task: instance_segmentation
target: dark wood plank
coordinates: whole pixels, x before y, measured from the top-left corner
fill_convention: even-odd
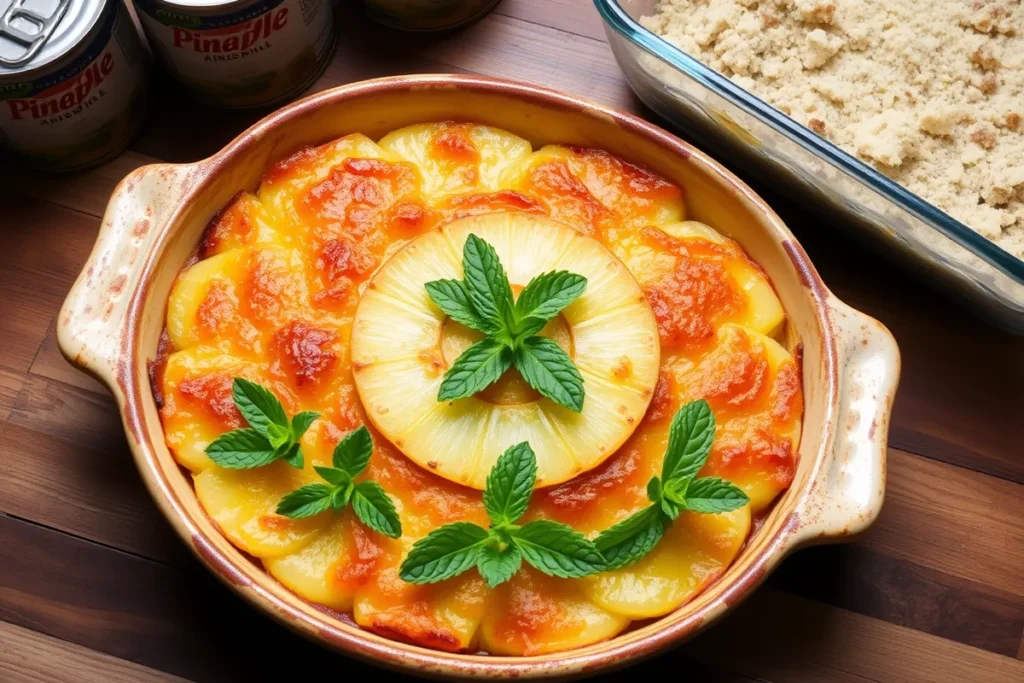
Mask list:
[[[851,612],[765,588],[757,592],[720,624],[683,647],[682,651],[703,662],[728,662],[730,669],[742,674],[765,677],[773,681],[817,683],[823,681],[872,681],[902,683],[1005,683],[1024,679],[1024,662]]]
[[[77,446],[16,424],[8,424],[3,436],[7,455],[0,459],[0,511],[171,565],[188,566],[192,561],[188,551],[153,502],[143,485],[131,455],[123,439],[82,440]]]
[[[71,680],[80,683],[183,683],[184,679],[106,655],[11,624],[0,622],[0,678],[7,683],[66,683]]]
[[[70,364],[60,352],[57,343],[54,324],[50,328],[42,342],[29,369],[29,373],[35,376],[58,381],[105,397],[109,395],[109,391],[102,383]]]
[[[94,217],[27,197],[15,197],[5,191],[0,192],[0,203],[3,207],[3,219],[0,223],[0,253],[4,254],[5,266],[0,273],[0,305],[4,313],[0,318],[0,338],[3,342],[0,367],[17,374],[27,372],[52,320],[91,250],[99,223]]]
[[[315,646],[256,613],[195,564],[187,570],[175,569],[18,520],[0,516],[0,565],[4,581],[0,582],[0,619],[125,660],[197,681],[270,680],[293,673],[297,662],[323,673],[343,668],[348,676],[371,675],[372,669]]]
[[[911,562],[1015,596],[1019,601],[1024,595],[1024,490],[1021,485],[970,470],[889,449],[886,500],[881,514],[875,525],[857,542],[873,551]]]
[[[786,560],[768,580],[769,585],[800,596],[999,654],[1016,657],[1019,646],[1019,635],[1024,628],[1024,598],[938,571],[905,559],[898,559],[871,550],[859,543],[818,547],[804,550]]]
[[[495,13],[604,42],[606,39],[603,22],[599,14],[590,2],[575,0],[544,0],[540,3],[535,0],[503,0],[494,9]]]

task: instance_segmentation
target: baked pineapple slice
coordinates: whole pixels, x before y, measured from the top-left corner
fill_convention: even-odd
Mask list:
[[[611,248],[637,278],[657,309],[661,301],[667,310],[661,318],[665,329],[679,328],[694,338],[701,329],[708,335],[718,326],[729,321],[771,336],[781,330],[784,314],[783,308],[765,273],[749,259],[737,243],[699,221],[685,221],[643,229],[614,243]]]
[[[626,162],[602,150],[548,145],[510,166],[502,181],[503,186],[538,199],[546,205],[552,217],[567,223],[588,235],[605,238],[612,243],[646,225],[660,226],[680,221],[684,218],[685,206],[681,190],[675,185],[648,170]]]
[[[309,313],[308,287],[303,274],[303,259],[298,250],[268,246],[233,249],[198,262],[183,272],[172,289],[168,303],[167,332],[176,349],[183,349],[200,344],[246,355],[255,355],[262,351],[260,332],[275,330],[295,319],[300,319]]]
[[[633,565],[582,579],[582,590],[598,606],[615,614],[632,619],[654,618],[667,614],[693,598],[728,567],[741,549],[749,531],[751,518],[749,505],[731,512],[719,514],[701,514],[684,511],[668,530],[654,550]]]
[[[331,522],[303,547],[296,552],[280,556],[264,558],[263,563],[266,570],[283,585],[304,599],[342,612],[351,610],[353,602],[353,589],[339,578],[347,561],[350,544],[346,538],[345,521],[339,517]]]
[[[496,457],[512,444],[528,440],[538,457],[538,486],[555,485],[599,464],[624,442],[645,413],[657,380],[660,356],[656,323],[641,291],[624,266],[604,246],[561,223],[526,213],[499,213],[461,219],[423,236],[399,252],[378,271],[359,304],[353,326],[351,351],[355,382],[368,416],[380,432],[415,462],[452,481],[481,490]],[[461,258],[463,243],[473,233],[494,247],[515,289],[543,272],[565,269],[588,278],[587,290],[545,329],[573,358],[583,378],[586,396],[581,414],[534,394],[513,369],[485,393],[456,401],[439,403],[436,399],[444,371],[473,339],[471,332],[449,320],[430,300],[423,285],[431,280],[462,277]]]
[[[282,497],[294,490],[318,480],[311,470],[297,470],[281,460],[260,468],[248,470],[230,470],[212,466],[194,476],[194,485],[197,497],[205,510],[225,535],[238,547],[258,558],[279,557],[300,550],[315,537],[318,531],[330,522],[330,513],[324,513],[305,519],[291,519],[276,514],[275,510]]]
[[[481,648],[494,655],[532,656],[586,646],[615,636],[629,624],[629,618],[612,612],[598,605],[585,594],[581,580],[549,577],[525,565],[510,580],[494,589],[492,598],[494,607],[487,611],[480,625],[479,639]]]
[[[488,592],[486,585],[476,572],[470,572],[438,584],[428,585],[413,585],[399,579],[397,560],[393,565],[379,570],[357,593],[353,609],[353,617],[357,624],[386,636],[425,647],[453,652],[469,650],[474,644],[478,627],[486,612]],[[406,553],[414,540],[410,538],[404,543]]]
[[[235,249],[256,244],[271,244],[283,237],[274,226],[270,216],[264,206],[256,196],[247,192],[240,192],[228,205],[217,214],[205,231],[200,247],[200,257],[204,258]]]
[[[719,330],[714,348],[695,357],[670,355],[666,358],[665,371],[672,376],[676,387],[685,388],[681,401],[702,397],[707,399],[715,414],[717,429],[714,445],[700,476],[718,476],[728,479],[744,490],[750,499],[750,506],[754,514],[766,508],[791,482],[795,472],[801,429],[802,400],[800,372],[792,355],[775,340],[747,328],[725,323]]]
[[[301,151],[273,165],[263,176],[257,195],[269,213],[279,220],[281,226],[293,228],[284,230],[281,239],[287,240],[289,235],[296,237],[303,234],[300,228],[302,221],[295,203],[307,190],[327,177],[335,167],[341,164],[347,159],[388,159],[389,155],[369,138],[362,134],[357,133],[348,135],[323,145]]]
[[[172,353],[158,377],[163,404],[161,410],[166,442],[180,464],[195,473],[213,465],[204,450],[222,433],[246,426],[234,405],[232,395],[232,382],[235,377],[242,377],[269,387],[293,415],[297,410],[296,399],[284,384],[270,379],[263,364],[237,358],[208,347],[195,347]]]
[[[421,170],[423,194],[432,201],[456,193],[494,191],[501,189],[498,181],[508,167],[531,153],[532,147],[528,141],[500,129],[481,125],[449,122],[439,122],[413,125],[393,131],[380,140],[379,146],[395,157],[413,163]]]

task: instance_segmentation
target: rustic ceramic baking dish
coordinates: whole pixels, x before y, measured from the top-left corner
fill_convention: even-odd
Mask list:
[[[827,290],[801,247],[771,208],[730,172],[694,148],[643,120],[587,101],[534,86],[487,78],[442,75],[400,77],[362,82],[323,92],[284,108],[251,127],[215,156],[193,164],[146,166],[121,181],[110,200],[94,250],[65,303],[57,322],[60,348],[70,361],[101,379],[116,397],[137,464],[157,504],[200,559],[236,592],[268,614],[321,643],[388,667],[424,674],[487,677],[540,677],[593,672],[647,656],[692,636],[749,594],[788,553],[807,544],[843,538],[866,528],[878,515],[884,495],[886,435],[900,364],[896,343],[883,325],[843,304]],[[508,657],[444,653],[391,641],[324,612],[286,590],[222,536],[197,502],[188,475],[177,466],[164,440],[146,363],[156,356],[170,287],[213,214],[243,188],[253,190],[267,165],[301,148],[357,131],[373,137],[412,123],[449,119],[469,120],[504,128],[539,145],[555,142],[598,147],[653,169],[685,188],[688,215],[738,240],[770,276],[788,316],[784,343],[802,360],[805,412],[799,465],[794,481],[726,573],[698,597],[668,616],[631,629],[607,642],[546,656]]]

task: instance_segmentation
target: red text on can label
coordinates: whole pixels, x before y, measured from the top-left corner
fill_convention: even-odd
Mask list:
[[[141,21],[154,51],[168,70],[199,97],[212,104],[229,107],[258,106],[291,96],[306,88],[319,73],[334,43],[334,27],[330,0],[259,0],[239,8],[239,3],[226,3],[223,15],[190,14],[188,7],[169,4],[160,0],[136,0]]]

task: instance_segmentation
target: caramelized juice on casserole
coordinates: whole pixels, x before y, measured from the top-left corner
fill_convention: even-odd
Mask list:
[[[378,144],[358,133],[293,155],[269,168],[256,192],[242,192],[211,221],[200,246],[198,263],[180,274],[167,311],[170,354],[155,376],[168,446],[197,480],[197,495],[221,530],[237,545],[261,559],[271,574],[305,599],[352,612],[357,623],[389,637],[441,650],[534,654],[575,647],[616,635],[633,619],[665,613],[692,598],[727,567],[749,532],[751,514],[763,513],[794,478],[802,408],[800,369],[774,338],[782,322],[782,310],[765,275],[736,244],[699,223],[685,221],[684,191],[664,178],[598,150],[548,146],[534,152],[519,137],[471,124],[423,124],[391,133]],[[751,495],[750,509],[714,520],[685,520],[640,565],[589,580],[554,580],[525,567],[510,582],[490,591],[474,571],[434,586],[413,586],[398,579],[397,568],[411,544],[438,526],[460,520],[488,525],[478,491],[464,488],[416,465],[375,432],[375,452],[365,476],[380,482],[396,500],[405,536],[392,540],[366,530],[348,510],[296,523],[273,514],[274,502],[301,484],[317,481],[312,465],[329,465],[334,444],[367,420],[353,384],[348,344],[353,313],[369,277],[388,256],[423,232],[463,216],[517,210],[550,216],[604,242],[638,278],[657,319],[662,346],[662,371],[647,413],[629,440],[601,465],[565,483],[536,492],[526,517],[556,519],[592,535],[646,505],[647,480],[659,473],[671,416],[686,401],[706,397],[716,414],[718,437],[703,473],[732,479]],[[243,424],[231,400],[231,378],[242,376],[270,387],[291,414],[307,409],[322,413],[303,438],[306,469],[273,466],[254,471],[226,472],[212,465],[203,450],[218,435]],[[668,587],[633,597],[628,585]],[[614,370],[627,378],[629,366]]]

